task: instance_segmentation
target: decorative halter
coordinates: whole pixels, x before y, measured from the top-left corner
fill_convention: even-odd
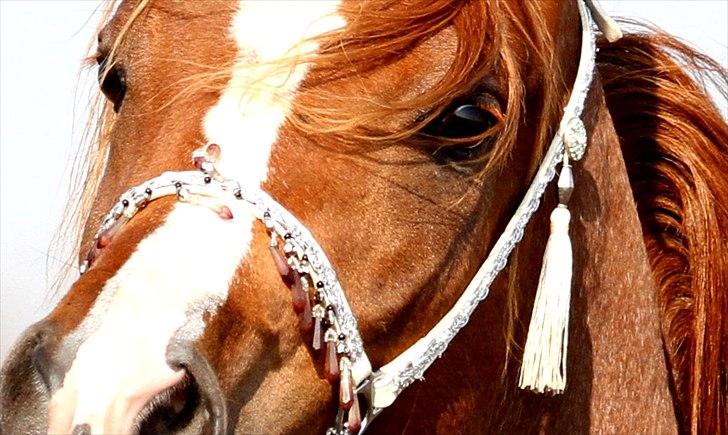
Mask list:
[[[333,267],[311,232],[283,206],[260,189],[244,186],[219,174],[213,165],[220,153],[219,145],[211,144],[192,155],[197,171],[167,172],[127,191],[106,216],[85,259],[80,265],[81,275],[89,268],[102,248],[106,247],[123,225],[150,202],[161,197],[175,195],[181,201],[208,207],[224,219],[233,219],[232,213],[225,202],[242,201],[248,204],[254,216],[265,224],[270,238],[269,248],[278,271],[289,288],[301,332],[311,336],[313,350],[324,352],[324,375],[331,384],[339,382],[339,409],[334,427],[327,430],[327,435],[345,435],[360,433],[413,382],[422,379],[425,372],[445,351],[452,340],[467,323],[478,304],[488,296],[490,285],[505,266],[512,250],[521,239],[527,224],[537,209],[546,188],[556,174],[556,165],[563,163],[558,182],[559,204],[551,216],[551,235],[548,242],[523,358],[518,386],[538,392],[562,393],[566,380],[566,355],[572,264],[568,227],[570,216],[567,206],[574,184],[569,161],[582,159],[587,145],[586,129],[580,118],[594,72],[596,49],[591,12],[598,26],[610,41],[619,40],[621,33],[615,22],[605,14],[593,0],[579,0],[577,4],[582,25],[581,57],[575,82],[558,129],[525,196],[481,267],[449,312],[424,336],[389,363],[374,371],[365,350],[357,322]],[[359,404],[360,394],[367,400]]]

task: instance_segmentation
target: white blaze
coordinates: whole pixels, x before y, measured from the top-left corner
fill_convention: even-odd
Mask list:
[[[106,284],[86,318],[66,342],[83,341],[61,389],[51,399],[50,430],[67,431],[78,424],[90,423],[94,432],[128,430],[129,421],[152,396],[180,379],[181,373],[176,373],[165,364],[166,347],[172,337],[196,339],[204,332],[203,313],[215,310],[226,299],[231,280],[249,250],[254,218],[241,203],[228,203],[235,219],[224,221],[207,208],[178,203],[167,217],[164,224],[142,241],[129,259]],[[267,178],[269,158],[279,130],[289,112],[296,91],[306,73],[307,65],[288,66],[283,59],[296,54],[313,53],[319,47],[308,39],[343,26],[345,21],[336,14],[339,1],[270,2],[260,1],[241,1],[231,29],[239,52],[229,82],[218,101],[204,117],[204,132],[210,142],[221,145],[221,157],[217,165],[221,173],[246,185],[260,186]],[[109,423],[110,419],[124,420],[121,424]],[[132,402],[126,396],[141,395]],[[125,410],[119,414],[119,405]]]

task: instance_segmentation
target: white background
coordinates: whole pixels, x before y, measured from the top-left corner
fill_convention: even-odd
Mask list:
[[[46,295],[59,264],[56,258],[48,258],[50,242],[60,220],[60,213],[64,204],[71,160],[79,138],[72,129],[82,130],[85,120],[82,90],[94,85],[93,74],[81,82],[81,97],[75,97],[79,69],[96,26],[96,20],[92,16],[100,4],[96,1],[40,1],[0,0],[0,360],[4,358],[13,342],[23,329],[46,314],[56,301]],[[728,67],[728,0],[662,1],[611,0],[602,2],[612,14],[646,19],[694,44]],[[728,113],[728,101],[719,101],[720,106]],[[81,101],[74,108],[74,98]]]

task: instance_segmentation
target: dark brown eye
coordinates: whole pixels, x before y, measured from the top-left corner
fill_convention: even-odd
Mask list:
[[[100,88],[106,97],[113,105],[113,111],[118,112],[126,94],[126,78],[125,71],[118,65],[107,66],[106,58],[99,58],[99,78]]]
[[[496,114],[495,106],[489,98],[481,96],[472,101],[456,101],[428,124],[422,132],[428,135],[443,140],[442,146],[438,147],[434,154],[436,158],[448,161],[461,162],[475,159],[483,155],[489,150],[492,137],[487,134],[498,124],[500,118]]]
[[[450,139],[464,139],[481,135],[493,126],[497,120],[486,110],[478,106],[471,104],[463,104],[449,110],[440,118],[430,126],[433,134]]]

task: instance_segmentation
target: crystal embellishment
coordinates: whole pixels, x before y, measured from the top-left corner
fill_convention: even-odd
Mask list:
[[[574,117],[569,120],[563,133],[563,140],[570,159],[577,161],[581,159],[585,153],[587,142],[587,133],[584,125],[582,121],[579,117]]]

